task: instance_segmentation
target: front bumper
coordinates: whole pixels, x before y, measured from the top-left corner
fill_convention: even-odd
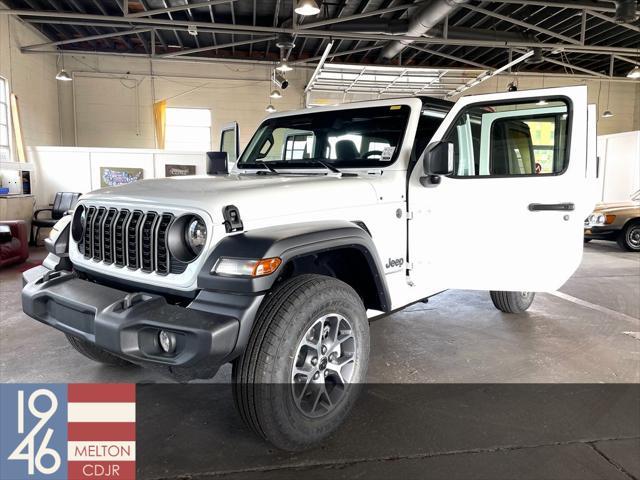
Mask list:
[[[23,273],[22,309],[28,315],[63,332],[83,339],[136,364],[163,369],[180,378],[207,378],[213,376],[219,367],[226,362],[237,344],[240,320],[234,316],[182,307],[167,303],[164,297],[145,293],[130,293],[81,279],[75,273],[66,271],[53,271],[40,265]],[[163,353],[158,341],[158,334],[161,329],[176,334],[176,348],[174,354]]]
[[[585,238],[606,240],[615,239],[620,230],[611,227],[608,224],[607,226],[599,225],[593,225],[585,224],[584,230],[584,234]]]

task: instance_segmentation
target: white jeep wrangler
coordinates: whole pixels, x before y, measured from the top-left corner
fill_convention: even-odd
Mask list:
[[[259,434],[282,449],[303,449],[323,439],[339,426],[356,400],[359,384],[365,383],[369,351],[369,320],[403,308],[449,288],[490,290],[494,305],[503,312],[522,312],[530,306],[536,291],[555,291],[580,265],[583,245],[583,221],[594,206],[592,191],[596,176],[594,113],[588,106],[585,86],[464,97],[456,103],[427,98],[399,98],[273,114],[265,119],[229,174],[157,179],[96,191],[82,197],[74,213],[59,222],[46,242],[50,253],[43,265],[24,272],[23,309],[28,315],[65,333],[74,349],[94,360],[114,364],[132,363],[161,369],[183,380],[212,377],[221,365],[233,361],[234,398],[243,419]]]

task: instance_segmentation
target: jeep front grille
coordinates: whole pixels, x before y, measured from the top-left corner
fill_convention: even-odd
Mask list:
[[[173,214],[156,212],[89,206],[86,209],[84,231],[78,246],[80,252],[88,259],[134,270],[140,270],[146,273],[155,273],[163,275],[170,273],[183,273],[187,264],[171,257],[167,244],[168,232],[174,218]]]

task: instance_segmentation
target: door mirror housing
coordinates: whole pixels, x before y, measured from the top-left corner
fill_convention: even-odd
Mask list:
[[[453,173],[454,169],[454,143],[441,141],[433,143],[428,146],[424,156],[423,165],[425,175],[429,176],[438,175],[449,175]]]
[[[228,174],[228,159],[227,152],[207,152],[207,156],[206,171],[208,175],[224,175]]]

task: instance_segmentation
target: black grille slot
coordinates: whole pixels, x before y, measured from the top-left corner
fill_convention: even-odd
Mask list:
[[[156,271],[160,274],[168,274],[170,270],[170,262],[167,241],[167,236],[168,230],[173,220],[173,215],[169,214],[162,214],[158,223],[156,249]]]
[[[102,231],[103,239],[103,254],[104,262],[109,264],[113,262],[113,243],[114,233],[113,228],[114,224],[114,220],[117,214],[117,210],[112,208],[107,211],[107,213],[105,217]]]
[[[126,239],[125,230],[126,222],[129,215],[129,210],[121,210],[118,214],[115,221],[113,230],[114,234],[114,263],[118,266],[126,266],[126,244],[125,237]]]
[[[95,215],[96,209],[95,207],[89,207],[86,214],[85,223],[85,227],[83,235],[83,253],[86,259],[92,258],[92,223]]]
[[[94,260],[101,261],[102,259],[102,224],[106,210],[105,208],[99,207],[92,222],[92,249],[93,247],[92,257]]]
[[[156,246],[155,248],[156,231],[158,219],[158,214],[154,212],[148,212],[143,218],[141,230],[141,267],[143,271],[150,272],[154,270],[155,256]]]
[[[85,258],[135,270],[140,269],[148,274],[153,272],[162,275],[183,273],[189,265],[172,257],[168,247],[168,233],[175,219],[174,214],[150,211],[145,213],[139,210],[132,210],[95,206],[86,206],[85,225],[82,237],[77,247]]]
[[[140,229],[143,213],[139,211],[134,211],[130,217],[126,228],[127,250],[127,261],[128,267],[134,270],[140,268],[139,248],[140,244]]]

